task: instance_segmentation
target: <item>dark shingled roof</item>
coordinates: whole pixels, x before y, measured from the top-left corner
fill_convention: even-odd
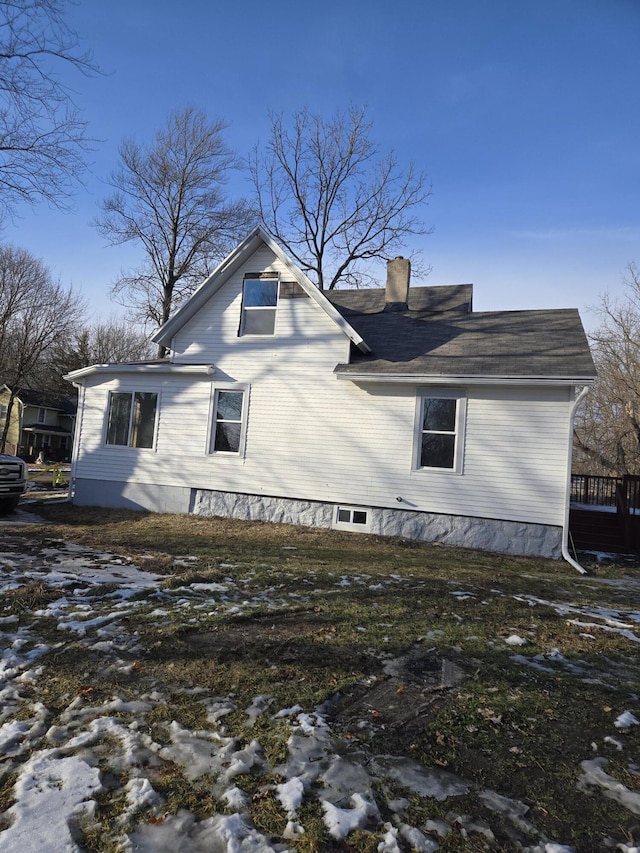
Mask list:
[[[585,333],[577,309],[563,309],[483,312],[471,312],[471,285],[414,288],[410,290],[409,309],[399,311],[384,311],[384,290],[335,291],[325,294],[368,344],[372,352],[366,356],[354,349],[350,364],[337,364],[336,372],[347,374],[444,376],[512,378],[591,379],[596,375]],[[368,294],[377,311],[366,304]]]
[[[66,415],[76,415],[77,403],[74,397],[68,395],[64,395],[27,389],[19,389],[16,394],[23,404],[33,406],[53,409],[61,412]]]
[[[471,312],[473,287],[470,283],[461,285],[421,287],[410,288],[408,306],[410,311],[427,312],[460,311],[466,313]],[[385,306],[385,288],[370,289],[366,288],[353,290],[335,290],[324,293],[346,319],[358,314],[377,314],[383,311]]]

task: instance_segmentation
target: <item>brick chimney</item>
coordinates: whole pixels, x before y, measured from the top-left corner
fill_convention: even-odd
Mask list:
[[[399,256],[387,262],[387,275],[385,301],[385,311],[396,311],[407,310],[411,267],[410,260]]]

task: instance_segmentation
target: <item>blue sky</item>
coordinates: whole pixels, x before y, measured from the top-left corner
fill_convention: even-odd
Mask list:
[[[424,216],[433,233],[421,240],[432,284],[473,282],[475,310],[580,307],[586,326],[595,322],[588,309],[603,291],[622,292],[621,278],[628,261],[640,261],[640,50],[640,0],[537,0],[533,4],[499,0],[326,0],[322,3],[283,0],[231,2],[227,0],[81,0],[67,15],[106,74],[98,78],[70,78],[97,144],[73,213],[65,214],[42,206],[5,225],[2,237],[41,256],[64,282],[82,290],[96,315],[123,311],[110,303],[109,286],[118,273],[142,258],[138,247],[111,248],[90,224],[107,189],[103,181],[116,164],[118,144],[125,135],[148,141],[172,109],[191,104],[229,123],[226,140],[242,156],[268,135],[268,109],[287,114],[303,106],[328,116],[338,107],[366,105],[374,125],[373,136],[383,149],[394,147],[401,162],[411,161],[428,173],[434,190]],[[249,193],[249,184],[241,175],[228,187],[233,194]]]

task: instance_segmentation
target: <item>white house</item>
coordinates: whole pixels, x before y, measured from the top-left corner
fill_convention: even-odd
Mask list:
[[[72,473],[74,503],[278,521],[438,541],[511,553],[560,556],[567,519],[573,413],[580,390],[593,380],[595,371],[578,311],[571,309],[473,313],[471,285],[409,288],[409,262],[401,258],[390,262],[386,289],[320,292],[263,229],[257,227],[153,337],[171,349],[169,359],[155,362],[95,365],[67,375],[80,391]]]

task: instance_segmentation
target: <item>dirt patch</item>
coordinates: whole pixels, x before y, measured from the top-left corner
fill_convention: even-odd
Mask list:
[[[402,657],[386,660],[371,652],[340,647],[327,648],[331,633],[331,621],[312,611],[249,618],[211,631],[185,633],[180,638],[200,653],[220,660],[250,658],[264,661],[267,665],[273,662],[322,665],[335,668],[346,667],[366,672],[368,676],[335,696],[325,705],[326,713],[336,729],[348,735],[371,737],[385,735],[393,741],[394,747],[410,742],[452,697],[474,668],[471,663],[440,654],[418,642]]]
[[[218,652],[224,650],[229,646],[252,645],[258,650],[263,644],[284,643],[307,636],[319,637],[331,631],[331,623],[329,619],[310,610],[261,615],[252,615],[246,618],[236,618],[233,622],[205,632],[186,632],[181,638],[187,642],[200,647],[203,651]]]
[[[341,693],[328,705],[330,719],[347,733],[372,737],[384,735],[395,748],[410,742],[452,697],[457,690],[457,686],[469,676],[470,667],[425,647],[421,644],[415,644],[406,655],[386,662],[380,674]]]
[[[341,669],[356,669],[362,671],[381,671],[381,662],[375,654],[334,643],[335,629],[330,618],[312,610],[296,611],[239,618],[228,624],[222,624],[209,631],[195,631],[182,633],[180,639],[201,654],[214,657],[223,662],[229,660],[251,660],[264,662],[265,666],[286,664]]]

